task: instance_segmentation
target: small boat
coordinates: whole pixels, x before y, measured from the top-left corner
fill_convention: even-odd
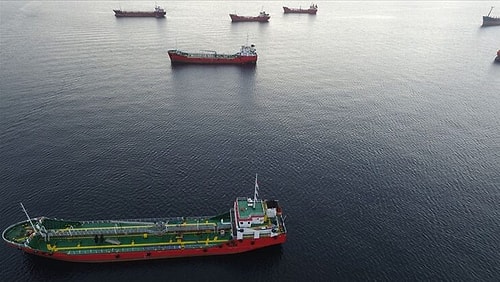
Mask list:
[[[168,53],[172,64],[241,64],[256,64],[258,56],[254,44],[250,45],[245,45],[241,46],[240,51],[234,54],[220,54],[215,51],[210,50],[206,50],[195,53],[188,52],[177,50],[178,49],[169,50]]]
[[[268,22],[271,16],[264,11],[261,11],[258,16],[241,16],[234,14],[229,14],[230,18],[231,18],[232,22]]]
[[[482,26],[493,26],[500,25],[500,17],[494,17],[490,16],[492,11],[494,7],[495,6],[492,6],[487,16],[483,16],[483,22]]]
[[[124,11],[120,9],[118,10],[112,10],[115,12],[115,16],[118,17],[152,17],[161,18],[165,17],[166,13],[164,9],[157,5],[154,10],[155,11]]]
[[[292,13],[297,13],[314,14],[314,15],[317,13],[318,7],[316,4],[311,4],[309,8],[307,9],[302,9],[301,7],[297,8],[295,8],[283,7],[284,11],[285,14]]]
[[[235,254],[281,244],[286,241],[287,233],[281,207],[277,200],[258,200],[258,187],[256,178],[253,198],[237,197],[228,211],[210,216],[186,217],[164,217],[121,220],[67,220],[44,217],[31,218],[21,202],[21,206],[28,219],[11,225],[2,233],[3,240],[9,245],[30,254],[50,259],[75,262],[98,263],[200,256]]]
[[[497,57],[496,55],[495,61],[496,63],[500,63],[500,48],[497,52]]]

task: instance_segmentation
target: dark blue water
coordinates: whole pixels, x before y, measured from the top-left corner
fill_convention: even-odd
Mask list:
[[[259,174],[260,196],[279,199],[287,215],[289,240],[281,247],[233,256],[94,265],[65,263],[32,257],[3,245],[0,254],[0,281],[230,281],[246,276],[259,281],[426,280],[470,281],[498,281],[500,270],[500,65],[492,63],[500,44],[500,27],[480,28],[482,18],[493,2],[425,2],[411,1],[365,2],[320,2],[318,15],[283,15],[281,6],[308,6],[307,2],[251,1],[183,1],[157,2],[167,10],[167,19],[116,19],[111,9],[152,9],[153,2],[0,1],[0,229],[25,218],[18,202],[23,202],[31,216],[50,216],[79,219],[99,219],[212,214],[228,210],[236,196],[252,196],[255,172]],[[172,48],[193,51],[206,49],[234,53],[246,42],[255,44],[260,57],[256,67],[214,66],[171,66],[166,51]],[[262,9],[271,14],[270,23],[230,23],[229,13],[256,15]]]

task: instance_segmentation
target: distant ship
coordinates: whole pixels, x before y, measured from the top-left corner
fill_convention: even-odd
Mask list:
[[[125,220],[67,220],[43,217],[30,218],[22,203],[21,205],[27,219],[9,226],[1,235],[7,244],[27,253],[46,258],[65,261],[95,263],[201,256],[220,255],[241,253],[284,243],[287,237],[282,209],[277,200],[258,200],[258,187],[256,178],[254,198],[238,197],[227,211],[210,216],[131,219]],[[210,203],[206,201],[207,209],[211,210]]]
[[[498,50],[497,53],[497,55],[495,59],[495,62],[500,63],[500,50]]]
[[[268,22],[271,16],[264,11],[261,11],[258,16],[241,16],[234,14],[229,14],[230,18],[231,18],[232,22]]]
[[[318,7],[316,4],[311,4],[309,8],[308,9],[296,8],[283,7],[284,11],[285,14],[290,13],[300,13],[315,14],[317,13]]]
[[[240,51],[234,54],[218,54],[217,52],[209,50],[205,50],[201,52],[195,53],[186,52],[178,50],[169,50],[168,53],[172,64],[256,64],[257,58],[258,56],[254,45],[247,46],[249,45],[242,45]]]
[[[155,6],[155,10],[153,11],[124,11],[120,9],[121,10],[112,10],[115,12],[115,16],[118,17],[152,17],[161,18],[165,17],[166,13],[164,9],[159,6]]]
[[[492,6],[487,16],[483,16],[483,25],[481,26],[493,26],[500,25],[500,17],[491,17],[490,15],[494,7],[495,6]]]

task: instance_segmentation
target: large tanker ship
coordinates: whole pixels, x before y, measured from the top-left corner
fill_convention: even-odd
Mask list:
[[[258,56],[254,45],[253,44],[249,46],[247,45],[242,45],[240,51],[234,54],[220,54],[214,51],[206,50],[202,52],[193,53],[181,51],[176,49],[167,51],[169,56],[172,64],[255,64],[257,60]]]
[[[120,220],[66,220],[44,217],[30,218],[22,204],[22,208],[28,219],[9,226],[2,234],[3,239],[10,245],[27,253],[52,259],[75,262],[111,262],[216,255],[235,254],[284,243],[287,236],[282,209],[277,200],[258,200],[258,187],[256,178],[254,198],[237,197],[229,211],[212,216],[155,218]]]
[[[161,18],[165,17],[166,13],[164,9],[159,6],[155,6],[155,7],[154,11],[124,11],[120,9],[118,10],[112,10],[115,12],[115,16],[118,17],[152,17]]]

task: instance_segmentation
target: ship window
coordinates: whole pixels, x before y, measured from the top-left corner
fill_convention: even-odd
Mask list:
[[[250,222],[247,223],[250,224]]]
[[[240,222],[240,225],[244,223],[242,222]]]

